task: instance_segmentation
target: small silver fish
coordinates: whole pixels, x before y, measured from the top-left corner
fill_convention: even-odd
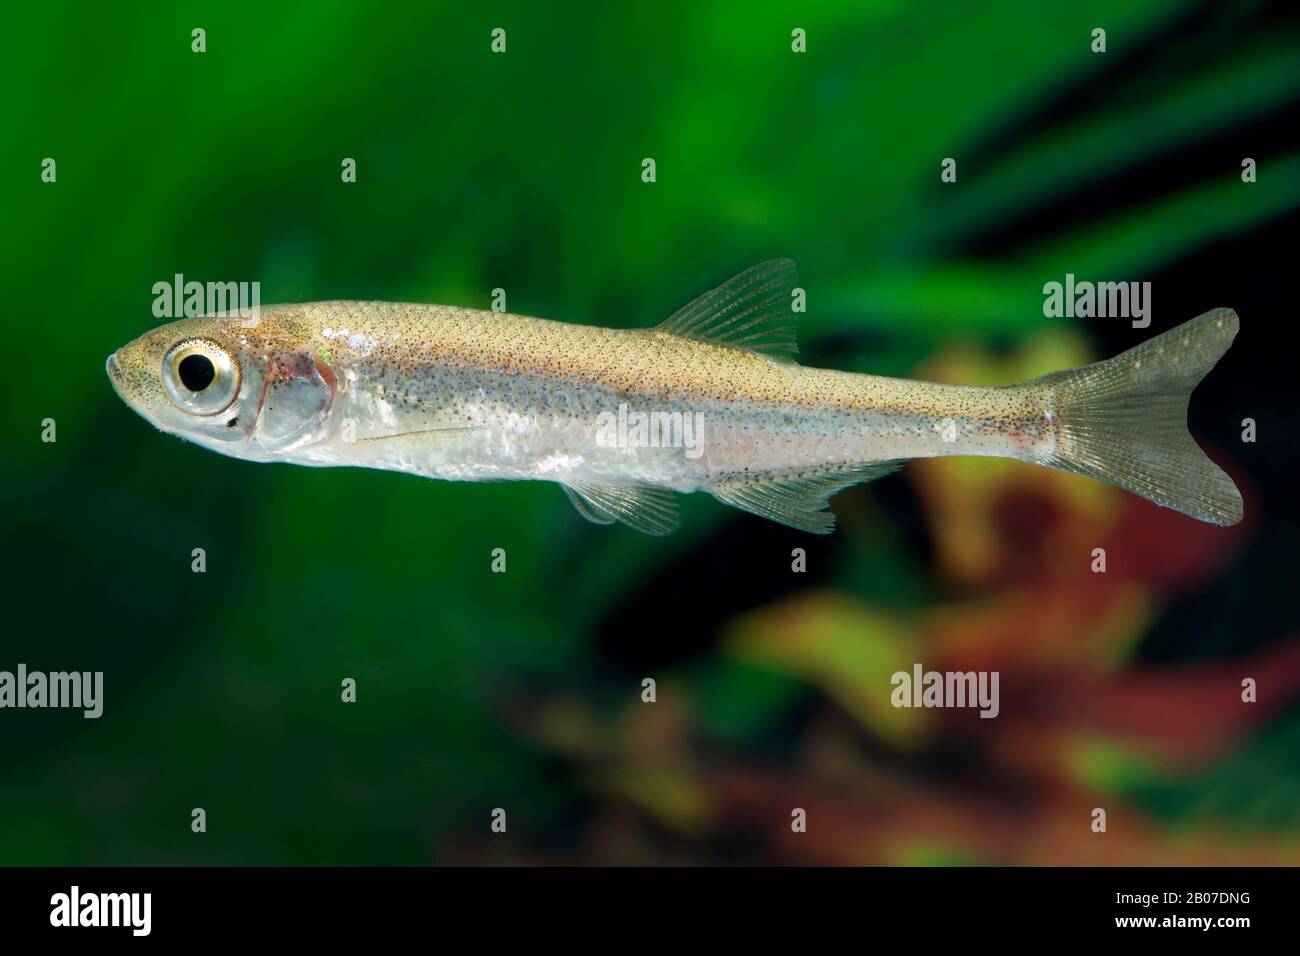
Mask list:
[[[689,304],[654,329],[607,329],[447,306],[345,301],[264,307],[258,315],[183,319],[155,329],[109,356],[107,372],[121,399],[157,427],[232,457],[318,466],[360,466],[455,480],[539,479],[558,482],[583,517],[602,524],[620,521],[649,534],[669,533],[678,523],[674,492],[705,491],[728,504],[810,533],[828,533],[835,524],[827,502],[837,491],[890,472],[906,459],[952,455],[1008,457],[1108,482],[1200,520],[1225,526],[1241,521],[1243,500],[1230,478],[1207,458],[1185,429],[1189,393],[1230,345],[1239,327],[1235,312],[1217,308],[1107,361],[1002,387],[962,387],[801,367],[793,361],[795,264],[778,260],[757,265]]]

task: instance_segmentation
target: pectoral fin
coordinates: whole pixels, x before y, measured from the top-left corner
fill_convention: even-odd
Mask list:
[[[640,485],[605,485],[580,482],[569,482],[562,485],[571,502],[584,518],[598,524],[609,524],[617,520],[639,531],[654,535],[666,535],[678,527],[678,511],[672,492],[666,489]]]
[[[713,489],[714,498],[732,506],[806,532],[828,535],[835,527],[835,515],[826,509],[832,496],[845,488],[881,477],[901,468],[901,461],[880,461],[866,464],[784,477],[722,484]]]
[[[483,425],[439,427],[407,430],[390,434],[353,439],[358,444],[374,443],[401,439],[408,440],[434,441],[457,437],[470,433],[486,431],[491,426]]]

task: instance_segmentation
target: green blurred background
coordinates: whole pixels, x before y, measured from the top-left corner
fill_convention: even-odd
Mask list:
[[[1293,277],[1300,195],[1300,33],[1288,2],[858,3],[474,4],[45,4],[7,9],[0,41],[5,348],[4,579],[8,593],[0,668],[104,670],[105,713],[0,711],[0,864],[842,863],[1300,863],[1300,631],[1294,418]],[[376,472],[268,467],[223,458],[154,431],[116,399],[102,370],[107,353],[151,327],[152,283],[172,277],[261,282],[263,303],[363,297],[488,307],[492,288],[506,288],[511,311],[591,324],[647,326],[748,264],[782,255],[799,261],[810,306],[800,331],[805,364],[979,384],[1010,381],[1109,355],[1217,305],[1237,308],[1244,331],[1192,401],[1193,432],[1244,488],[1247,522],[1216,530],[1084,480],[994,460],[929,461],[835,499],[840,532],[813,539],[691,496],[680,533],[662,540],[584,523],[552,485],[447,484]],[[919,660],[929,669],[998,669],[1002,714],[891,709],[889,675]],[[1153,281],[1154,324],[1043,318],[1043,284],[1070,273],[1093,280]],[[1090,573],[1093,548],[1107,548],[1107,574]],[[1258,681],[1259,702],[1240,702],[1242,678]],[[207,549],[207,573],[190,573],[192,548]],[[944,157],[958,160],[958,182],[939,182]],[[1093,807],[1108,810],[1107,833],[1091,833]],[[808,811],[808,833],[790,832],[794,807]],[[790,572],[794,547],[807,548],[808,572]],[[344,677],[357,679],[358,702],[339,701]],[[508,810],[507,833],[489,832],[495,807]],[[340,182],[342,158],[357,160],[357,183]],[[494,27],[507,30],[507,53],[489,52]],[[40,182],[43,158],[57,159],[57,183]],[[193,807],[207,810],[208,832],[191,833]],[[1241,182],[1242,158],[1258,161],[1258,182]],[[489,572],[496,547],[507,549],[508,573]],[[206,29],[207,53],[191,53],[192,28]],[[41,443],[42,419],[57,420],[57,443]],[[1107,53],[1091,52],[1093,28],[1107,29]],[[807,31],[807,53],[791,52],[793,28]],[[1258,442],[1240,440],[1245,417],[1257,420]],[[657,182],[641,182],[644,157],[656,159]]]

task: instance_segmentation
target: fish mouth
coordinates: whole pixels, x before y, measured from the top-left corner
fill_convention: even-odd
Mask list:
[[[132,394],[132,390],[128,387],[119,358],[121,349],[108,356],[105,365],[105,369],[115,392],[127,407],[161,430],[168,431],[158,417],[139,397]]]
[[[120,397],[124,397],[122,393],[122,389],[124,384],[122,373],[118,360],[118,353],[115,352],[106,359],[106,371],[115,390]]]

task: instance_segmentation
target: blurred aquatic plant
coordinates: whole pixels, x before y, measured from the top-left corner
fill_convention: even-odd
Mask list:
[[[1300,858],[1300,820],[1291,773],[1262,757],[1295,731],[1294,704],[1300,697],[1300,642],[1293,638],[1239,659],[1157,666],[1137,660],[1138,645],[1163,603],[1204,586],[1233,555],[1247,532],[1227,532],[1182,521],[1178,515],[1109,490],[1098,503],[1037,472],[1012,467],[991,475],[941,468],[917,474],[928,516],[939,524],[950,520],[943,503],[960,501],[964,522],[935,532],[955,540],[937,553],[936,573],[950,577],[955,596],[910,611],[826,589],[800,590],[738,618],[725,631],[720,660],[660,677],[674,695],[663,708],[629,699],[613,716],[571,713],[560,734],[547,705],[520,725],[542,745],[566,758],[612,799],[636,792],[639,820],[621,820],[625,828],[665,828],[691,846],[727,847],[728,828],[747,826],[746,859],[845,864],[976,863],[1055,864],[1289,864]],[[1000,674],[1002,711],[987,723],[972,711],[901,709],[890,706],[891,675],[916,664],[938,671],[991,671]],[[768,711],[735,729],[710,718],[757,668],[793,684],[781,703],[793,744],[774,746],[783,734]],[[679,803],[697,808],[688,828],[642,781],[675,779]],[[646,736],[624,726],[664,726],[662,708],[676,715],[654,754],[628,744]],[[1250,766],[1258,788],[1233,809],[1227,805],[1238,765]],[[1032,524],[1016,526],[1005,519],[1009,505],[1031,496],[1041,500]],[[1269,684],[1257,703],[1243,704],[1243,676]],[[809,834],[791,834],[789,813],[798,806],[810,816]],[[1091,833],[1089,816],[1096,806],[1108,810],[1107,837]],[[1104,573],[1096,573],[1092,545],[1112,556]]]

